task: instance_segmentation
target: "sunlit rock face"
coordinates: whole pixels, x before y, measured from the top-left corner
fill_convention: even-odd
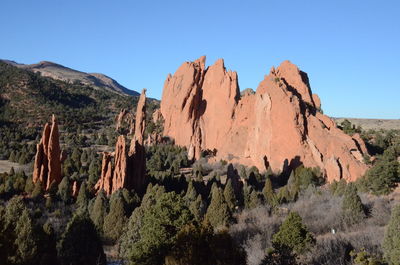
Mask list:
[[[256,165],[261,171],[269,167],[275,172],[289,170],[303,164],[307,167],[319,167],[330,182],[342,178],[352,181],[363,175],[367,168],[361,158],[367,151],[360,137],[356,136],[353,138],[343,133],[328,116],[323,115],[320,111],[321,107],[320,99],[316,94],[312,94],[307,74],[301,71],[293,64],[288,61],[283,62],[278,68],[272,68],[260,83],[255,93],[246,93],[240,97],[237,73],[226,70],[223,59],[219,60],[209,67],[205,68],[205,56],[193,62],[184,62],[173,75],[169,75],[165,81],[161,103],[161,113],[164,120],[164,135],[173,138],[176,144],[188,147],[189,158],[199,158],[202,150],[216,150],[215,160],[223,159],[247,165]]]
[[[44,189],[49,190],[51,183],[55,182],[58,185],[61,181],[61,160],[63,159],[61,149],[60,150],[58,123],[54,114],[52,117],[52,123],[51,127],[48,123],[45,124],[40,142],[37,145],[37,151],[35,157],[33,176],[33,182],[35,183],[39,181],[43,184]]]

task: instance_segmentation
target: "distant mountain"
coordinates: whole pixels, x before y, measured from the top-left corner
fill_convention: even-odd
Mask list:
[[[58,80],[64,81],[70,83],[80,83],[84,85],[92,86],[96,89],[104,89],[110,91],[129,95],[138,96],[141,94],[136,91],[131,90],[121,85],[113,79],[103,74],[97,73],[87,73],[72,69],[52,62],[44,61],[34,64],[29,65],[16,63],[16,62],[8,60],[0,60],[6,63],[17,67],[23,69],[32,71],[37,73],[38,72],[43,76],[52,78]]]
[[[370,130],[368,129],[378,130],[382,129],[385,130],[389,130],[393,129],[396,130],[400,130],[400,119],[376,119],[346,118],[332,118],[334,119],[336,123],[340,124],[342,122],[346,119],[350,121],[353,125],[357,126],[361,126],[363,130]]]

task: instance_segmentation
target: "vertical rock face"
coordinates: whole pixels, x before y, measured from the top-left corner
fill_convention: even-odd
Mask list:
[[[59,134],[57,121],[55,116],[53,114],[51,129],[48,123],[45,124],[41,140],[37,147],[37,151],[35,157],[33,176],[33,182],[35,183],[40,180],[46,190],[49,188],[52,182],[59,183],[61,182],[61,152],[59,142]]]
[[[135,130],[134,139],[136,139],[139,143],[139,144],[143,145],[145,128],[146,116],[146,89],[143,89],[140,96],[137,106],[136,116],[135,123]]]
[[[127,155],[125,137],[122,135],[118,137],[115,150],[115,164],[112,183],[112,192],[113,192],[121,188],[125,187],[125,185],[127,177]]]
[[[112,184],[113,170],[111,161],[112,157],[110,153],[104,152],[103,155],[101,173],[101,175],[98,182],[96,183],[95,188],[97,190],[104,190],[107,195],[110,195],[112,192]]]
[[[61,163],[60,158],[61,152],[59,142],[59,136],[58,125],[54,114],[52,117],[52,124],[48,146],[48,162],[49,160],[48,167],[48,171],[47,188],[49,188],[51,183],[54,181],[57,183],[61,183]]]
[[[188,155],[199,159],[201,151],[206,149],[217,150],[216,159],[222,159],[247,165],[254,165],[263,171],[269,166],[275,171],[290,170],[302,164],[308,167],[320,167],[329,181],[344,178],[351,181],[362,175],[368,167],[360,159],[366,150],[360,138],[354,139],[340,131],[331,119],[319,112],[321,105],[319,97],[311,92],[307,74],[288,61],[283,62],[277,69],[273,68],[260,84],[255,94],[247,93],[241,97],[239,91],[237,73],[225,70],[223,60],[219,60],[212,66],[205,68],[205,58],[203,57],[192,63],[184,63],[173,76],[169,75],[165,83],[161,105],[161,112],[165,120],[164,135],[173,138],[177,145],[188,146]]]
[[[201,92],[201,88],[203,83],[205,72],[205,56],[193,62],[186,62],[179,68],[173,76],[169,75],[164,85],[161,108],[161,113],[165,120],[164,125],[164,135],[173,137],[177,145],[189,145],[198,158],[201,152],[201,136],[199,118],[204,112],[207,103],[202,101]]]
[[[146,165],[144,143],[144,136],[146,113],[146,91],[143,90],[138,103],[136,115],[135,135],[133,137],[128,151],[126,144],[125,136],[120,135],[117,140],[114,157],[114,166],[113,168],[111,154],[107,153],[103,153],[101,177],[94,187],[98,190],[103,189],[107,195],[109,195],[121,188],[125,188],[129,190],[133,189],[137,192],[144,192]]]
[[[146,89],[143,89],[137,106],[135,128],[135,134],[131,141],[130,148],[128,155],[129,163],[128,172],[129,176],[128,181],[128,185],[133,188],[137,191],[142,192],[144,189],[145,182],[146,164],[146,158],[144,144],[144,136],[146,124]]]
[[[154,123],[156,123],[162,120],[163,118],[161,112],[161,111],[162,110],[158,109],[154,111],[152,117]]]

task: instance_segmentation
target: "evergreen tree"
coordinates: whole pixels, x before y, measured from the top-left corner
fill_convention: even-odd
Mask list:
[[[83,264],[90,265],[106,265],[106,258],[103,250],[102,243],[92,222],[86,215],[75,215],[71,219],[62,235],[58,245],[58,255],[60,259],[60,263],[63,265],[79,265]]]
[[[349,183],[346,188],[342,204],[342,220],[344,224],[345,225],[350,226],[359,223],[366,217],[364,209],[364,207],[359,196],[358,196],[356,187],[354,183]]]
[[[5,210],[0,209],[0,253],[1,261],[7,264],[30,264],[34,263],[38,253],[37,235],[35,232],[33,222],[25,205],[20,197],[13,197],[8,203]]]
[[[253,209],[259,206],[260,205],[260,201],[258,196],[258,192],[257,191],[253,189],[250,194],[250,199],[248,207],[249,209]]]
[[[390,220],[386,229],[384,238],[383,243],[384,256],[387,262],[391,265],[400,265],[400,203],[393,208]]]
[[[361,180],[368,191],[369,191],[376,195],[385,195],[390,193],[397,185],[399,181],[398,170],[398,163],[396,160],[390,161],[383,159],[376,163],[373,167],[368,170],[366,174]]]
[[[265,201],[267,204],[273,207],[276,205],[276,197],[273,189],[271,180],[269,176],[267,176],[266,179],[263,190],[262,191]]]
[[[213,265],[217,264],[222,265],[239,265],[246,264],[246,256],[244,250],[238,247],[228,233],[225,231],[214,233],[212,226],[205,224],[198,226],[191,224],[183,227],[179,232],[174,246],[165,260],[165,265]]]
[[[345,179],[340,179],[340,180],[337,184],[337,186],[334,192],[334,195],[337,196],[343,196],[345,193],[347,187],[347,183]]]
[[[9,157],[9,161],[14,162],[16,162],[16,155],[14,150],[12,150]]]
[[[44,193],[41,181],[37,181],[34,186],[34,188],[31,195],[32,199],[37,200],[42,199],[44,194]]]
[[[243,190],[243,202],[245,209],[250,209],[251,200],[251,196],[249,195],[251,195],[252,187],[248,185],[244,185]]]
[[[89,200],[89,194],[86,187],[86,182],[83,182],[80,187],[79,190],[79,192],[77,198],[76,203],[79,208],[83,210],[87,210],[87,208]]]
[[[26,193],[31,194],[31,192],[32,192],[34,188],[34,184],[33,181],[32,176],[29,176],[26,181],[25,185],[25,189],[24,189]]]
[[[238,203],[236,197],[235,192],[233,188],[232,181],[231,179],[228,179],[224,189],[224,198],[227,204],[231,211],[234,211],[236,206],[238,205]]]
[[[178,232],[184,226],[193,221],[193,217],[182,198],[174,192],[167,193],[156,185],[154,188],[150,187],[143,199],[141,206],[135,209],[131,217],[126,231],[122,237],[120,251],[123,257],[132,264],[137,264],[152,265],[163,264],[165,255],[169,252],[175,241]]]
[[[206,217],[206,219],[210,222],[213,227],[226,226],[230,223],[231,218],[231,214],[228,206],[224,199],[222,192],[220,188],[215,187],[212,191],[212,195],[211,202],[207,210]]]
[[[72,191],[71,186],[67,177],[64,177],[58,186],[58,190],[57,194],[61,200],[65,202],[65,203],[69,203],[71,201],[71,197]]]
[[[184,197],[184,198],[188,203],[189,204],[197,199],[198,194],[197,193],[194,187],[193,182],[194,181],[190,180],[188,185],[186,193]]]
[[[107,205],[107,199],[105,194],[103,190],[100,190],[96,197],[93,207],[90,213],[90,217],[99,233],[102,234],[104,222],[104,219],[106,215]]]
[[[280,227],[278,232],[273,235],[272,241],[274,248],[280,251],[287,249],[293,250],[297,254],[301,254],[310,249],[311,246],[315,244],[315,240],[312,234],[309,232],[307,227],[302,223],[302,220],[298,213],[290,212],[286,219]]]
[[[124,204],[124,200],[120,192],[115,192],[110,201],[110,211],[104,219],[103,232],[104,230],[104,236],[108,241],[112,242],[116,242],[120,237],[123,231],[123,229],[126,223],[127,219],[125,215]]]
[[[30,216],[27,209],[24,209],[16,224],[15,231],[16,238],[14,242],[14,246],[16,246],[15,252],[13,256],[9,257],[9,260],[14,264],[33,264],[38,254],[38,247],[37,236],[34,232],[34,225]]]
[[[206,206],[201,196],[202,195],[198,195],[196,200],[190,203],[189,208],[189,209],[194,216],[197,221],[200,222],[201,222],[205,214],[206,210]]]

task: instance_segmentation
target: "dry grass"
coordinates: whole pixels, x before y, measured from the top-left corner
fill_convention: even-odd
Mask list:
[[[27,165],[21,165],[17,163],[12,162],[8,160],[0,160],[0,173],[2,173],[9,172],[13,166],[15,172],[25,171],[25,173],[29,173],[27,172],[30,171],[30,167],[31,168],[29,164]]]
[[[387,130],[393,129],[400,130],[400,119],[369,119],[349,118],[333,118],[338,125],[346,119],[356,126],[360,126],[365,130],[373,129],[378,130],[382,129]]]

